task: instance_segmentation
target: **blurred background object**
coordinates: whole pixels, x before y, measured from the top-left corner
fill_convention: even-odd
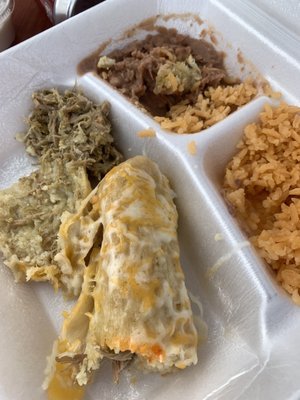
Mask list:
[[[13,44],[17,44],[49,28],[54,25],[95,5],[100,3],[105,0],[15,0],[15,5],[12,16],[13,24],[15,28],[15,39]],[[5,0],[0,0],[0,10],[1,8],[1,1]]]
[[[14,4],[14,0],[0,0],[0,51],[2,51],[9,47],[12,43],[14,39],[15,35],[14,29],[12,21],[12,13]]]
[[[59,23],[79,13],[100,3],[105,0],[40,0],[40,1],[44,8],[51,22],[55,24]]]
[[[13,44],[17,44],[49,28],[53,25],[47,17],[45,10],[42,6],[40,2],[36,0],[15,0],[15,5],[12,17],[15,30],[15,40]]]

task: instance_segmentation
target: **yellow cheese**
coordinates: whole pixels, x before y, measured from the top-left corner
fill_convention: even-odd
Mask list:
[[[165,373],[177,368],[182,369],[197,362],[197,334],[193,321],[191,307],[180,262],[177,234],[177,212],[173,200],[174,194],[170,188],[168,181],[155,164],[146,157],[139,156],[131,159],[112,169],[84,202],[79,212],[65,219],[60,230],[63,248],[57,259],[63,267],[69,265],[72,269],[84,272],[84,281],[81,294],[75,307],[65,321],[59,341],[60,346],[67,342],[67,347],[59,354],[63,357],[65,351],[85,356],[78,364],[72,366],[75,379],[79,385],[85,385],[107,352],[114,354],[130,352],[135,356],[136,364],[145,369]],[[103,236],[101,244],[97,236],[103,226]],[[60,375],[60,365],[57,361],[55,376]]]
[[[68,375],[68,366],[64,364],[57,363],[56,371],[54,376],[51,381],[47,390],[48,400],[81,400],[84,395],[84,387],[80,386],[77,384],[72,382],[68,383],[70,381],[70,377]]]

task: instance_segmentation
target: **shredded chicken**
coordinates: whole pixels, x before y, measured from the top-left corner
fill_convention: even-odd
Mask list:
[[[116,149],[111,132],[111,125],[109,119],[110,104],[105,102],[98,106],[82,94],[68,90],[60,94],[56,89],[38,91],[33,94],[34,109],[29,117],[28,122],[29,127],[26,133],[18,136],[24,142],[27,153],[38,158],[40,163],[45,161],[50,162],[58,158],[67,162],[72,161],[86,167],[89,175],[99,180],[114,166],[120,163],[123,158],[120,152]]]
[[[80,291],[81,283],[81,276],[69,276],[69,286],[64,283],[64,274],[72,275],[72,271],[64,270],[58,266],[55,257],[59,251],[58,233],[62,215],[66,212],[74,213],[83,199],[91,192],[91,185],[89,179],[100,180],[106,172],[122,160],[122,156],[114,146],[110,122],[108,118],[109,106],[107,102],[97,105],[80,93],[73,91],[67,91],[60,93],[55,89],[39,91],[33,94],[34,108],[28,119],[28,131],[17,138],[24,142],[27,153],[38,159],[39,169],[28,176],[21,179],[11,187],[0,191],[0,249],[4,256],[4,262],[14,273],[16,280],[50,281],[56,288],[61,287],[69,294],[73,295]]]
[[[78,205],[89,193],[91,189],[84,167],[78,167],[71,163],[64,164],[60,159],[51,163],[44,162],[39,169],[28,176],[22,178],[10,188],[0,191],[0,248],[4,255],[6,265],[11,268],[17,280],[49,280],[58,288],[60,271],[53,259],[58,252],[57,235],[61,221],[60,217],[64,211],[74,212]]]

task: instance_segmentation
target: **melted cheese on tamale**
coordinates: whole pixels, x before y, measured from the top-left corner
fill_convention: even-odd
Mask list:
[[[102,349],[116,353],[129,351],[135,354],[136,364],[145,369],[166,372],[177,368],[181,369],[197,362],[197,334],[194,326],[190,302],[185,285],[184,278],[180,263],[177,233],[177,212],[173,200],[174,194],[170,188],[168,181],[155,164],[146,157],[139,156],[126,161],[110,171],[86,200],[78,213],[65,219],[61,228],[61,235],[64,248],[57,260],[72,268],[74,263],[77,270],[84,269],[84,283],[81,295],[75,308],[65,321],[63,331],[58,343],[68,343],[67,351],[74,350],[74,343],[81,343],[76,353],[85,354],[84,359],[79,363],[75,379],[79,384],[87,384],[91,371],[97,368],[103,356]],[[103,239],[101,244],[94,243],[98,229],[103,225]],[[87,254],[89,246],[93,248],[86,268],[83,253]],[[76,241],[72,237],[71,232],[75,233]],[[77,254],[81,254],[79,264]]]

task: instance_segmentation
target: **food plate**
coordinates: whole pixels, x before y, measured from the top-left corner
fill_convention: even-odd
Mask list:
[[[299,375],[300,359],[299,340],[300,310],[277,285],[230,214],[221,195],[221,186],[226,164],[235,152],[235,148],[245,125],[256,120],[264,104],[274,100],[260,96],[216,125],[199,134],[177,135],[162,130],[158,124],[113,89],[92,74],[78,75],[77,63],[107,40],[113,39],[112,46],[117,45],[124,32],[147,18],[165,15],[170,17],[158,17],[158,23],[195,36],[204,29],[213,31],[216,48],[226,52],[225,64],[237,76],[243,77],[250,74],[257,79],[266,78],[275,90],[281,91],[286,101],[295,105],[300,103],[300,54],[299,37],[276,19],[278,8],[271,14],[265,7],[261,10],[251,1],[172,1],[108,0],[102,4],[75,17],[0,55],[0,180],[1,188],[7,187],[34,168],[22,145],[13,138],[24,129],[24,120],[31,107],[31,95],[36,89],[56,87],[63,89],[77,86],[94,101],[108,100],[112,106],[113,131],[117,144],[126,157],[144,153],[158,163],[177,194],[176,203],[179,213],[179,238],[188,291],[202,303],[203,316],[208,328],[208,339],[199,349],[197,366],[163,377],[155,375],[133,375],[126,372],[117,386],[112,383],[110,366],[104,364],[88,390],[86,399],[229,399],[300,399]],[[53,295],[53,290],[45,284],[15,284],[10,272],[1,264],[0,298],[1,329],[0,333],[1,365],[0,398],[4,400],[44,399],[45,395],[41,388],[46,357],[49,353],[62,321],[61,313],[67,306],[60,294]],[[138,132],[153,127],[156,137],[139,137]],[[189,154],[189,144],[192,140],[196,143],[196,155]],[[285,13],[293,12],[292,6]]]

